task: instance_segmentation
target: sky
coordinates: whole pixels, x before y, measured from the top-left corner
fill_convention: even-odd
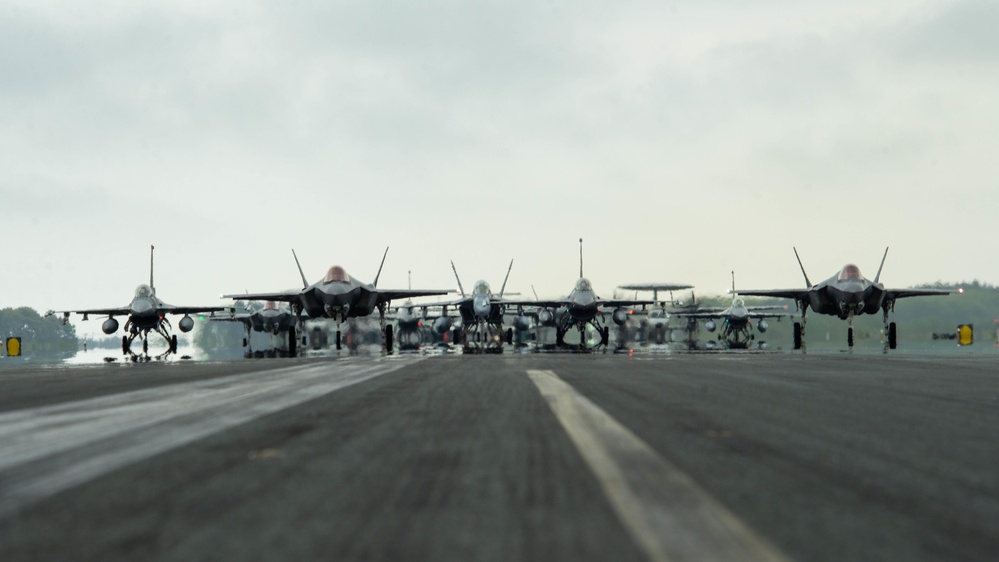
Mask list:
[[[160,298],[174,305],[218,305],[221,293],[282,290],[302,286],[290,249],[294,248],[311,283],[336,263],[362,281],[373,281],[384,249],[390,247],[379,287],[457,288],[448,260],[454,260],[466,288],[482,277],[498,290],[510,260],[515,260],[507,290],[556,298],[570,291],[579,271],[579,238],[584,238],[584,272],[600,295],[610,298],[618,284],[658,281],[693,284],[700,293],[723,293],[734,270],[739,288],[789,288],[804,285],[791,247],[796,247],[813,282],[852,262],[873,278],[886,245],[891,247],[881,280],[891,287],[976,280],[999,285],[999,246],[994,226],[999,197],[999,4],[991,1],[853,0],[831,3],[776,1],[327,1],[5,1],[0,12],[0,306],[30,306],[42,311],[126,305],[136,285],[148,281],[148,246],[156,245],[156,287]]]

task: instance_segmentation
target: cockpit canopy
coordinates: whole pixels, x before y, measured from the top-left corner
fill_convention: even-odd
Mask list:
[[[581,277],[577,281],[575,285],[575,291],[592,291],[592,286],[589,280],[585,278]]]
[[[842,269],[838,276],[837,280],[862,280],[863,277],[860,271],[859,267],[853,264],[846,264]]]
[[[277,310],[278,306],[276,302],[274,301],[266,301],[265,306],[264,304],[263,310]]]
[[[135,298],[148,298],[154,296],[154,292],[152,288],[148,285],[144,284],[140,284],[135,290]]]
[[[323,283],[342,282],[346,283],[350,282],[350,277],[342,267],[336,265],[329,268],[329,269],[323,280]]]
[[[745,306],[745,302],[743,298],[739,297],[733,299],[732,306],[735,308],[744,308]]]
[[[489,295],[491,292],[489,284],[483,280],[478,280],[474,285],[472,293],[474,295]]]

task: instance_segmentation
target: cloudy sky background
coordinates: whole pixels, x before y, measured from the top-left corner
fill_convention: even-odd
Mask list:
[[[283,290],[301,285],[289,250],[295,247],[311,283],[337,262],[362,281],[372,281],[385,246],[391,246],[379,286],[417,288],[455,288],[448,260],[454,258],[467,288],[478,277],[498,287],[511,257],[515,262],[508,289],[552,297],[568,293],[578,273],[578,238],[585,238],[585,273],[605,297],[619,284],[649,281],[688,282],[707,294],[725,291],[733,269],[742,288],[795,288],[803,283],[790,247],[796,245],[813,282],[854,261],[872,278],[885,246],[891,246],[882,281],[892,286],[975,279],[999,284],[996,220],[999,193],[999,4],[985,1],[862,0],[820,4],[781,1],[631,2],[386,2],[10,1],[0,6],[0,277],[0,307],[28,305],[41,310],[125,305],[148,274],[148,246],[157,245],[156,284],[160,298],[177,305],[216,305],[222,292]]]

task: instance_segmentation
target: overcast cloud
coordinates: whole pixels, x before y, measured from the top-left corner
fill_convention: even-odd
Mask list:
[[[999,204],[999,34],[999,6],[986,1],[853,1],[816,5],[779,1],[717,2],[213,2],[5,2],[0,12],[0,231],[5,257],[0,276],[0,305],[59,309],[123,305],[148,274],[147,246],[156,244],[158,295],[174,304],[216,304],[221,292],[277,290],[299,285],[289,248],[295,247],[312,281],[337,262],[361,280],[372,280],[384,246],[392,246],[380,285],[405,288],[410,270],[415,288],[455,287],[448,258],[470,282],[482,277],[499,286],[509,259],[515,259],[510,288],[554,297],[569,291],[578,272],[576,239],[585,238],[586,274],[604,296],[618,284],[645,281],[690,282],[704,292],[722,292],[734,269],[743,288],[794,287],[802,282],[790,247],[796,244],[812,279],[823,279],[851,260],[872,276],[885,246],[892,245],[882,278],[890,285],[977,279],[999,284],[995,220]]]

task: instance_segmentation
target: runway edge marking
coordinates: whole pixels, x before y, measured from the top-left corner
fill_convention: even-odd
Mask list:
[[[195,405],[181,399],[181,411],[145,424],[137,423],[111,433],[104,433],[106,426],[94,426],[94,431],[103,432],[94,439],[81,439],[76,446],[54,445],[0,471],[0,519],[15,513],[21,509],[46,497],[130,464],[275,412],[341,389],[393,372],[412,363],[355,365],[345,372],[335,373],[332,377],[322,371],[330,366],[326,364],[309,366],[302,369],[283,370],[289,378],[261,393],[241,393],[239,384],[226,385],[221,401],[212,400],[211,393]],[[154,398],[148,395],[168,387],[159,387],[120,395],[143,400]],[[167,400],[177,402],[176,389],[198,387],[198,383],[180,383],[169,388]],[[42,407],[17,412],[37,415],[52,408]],[[259,383],[259,377],[248,377],[243,385]],[[84,400],[79,403],[105,406],[102,401]],[[90,413],[96,422],[101,416]],[[0,423],[0,436],[6,428]],[[30,433],[22,436],[30,440]]]
[[[661,457],[647,444],[550,370],[528,370],[527,374],[539,391],[600,483],[606,496],[628,533],[651,560],[788,561],[787,557],[752,530],[684,473]]]

